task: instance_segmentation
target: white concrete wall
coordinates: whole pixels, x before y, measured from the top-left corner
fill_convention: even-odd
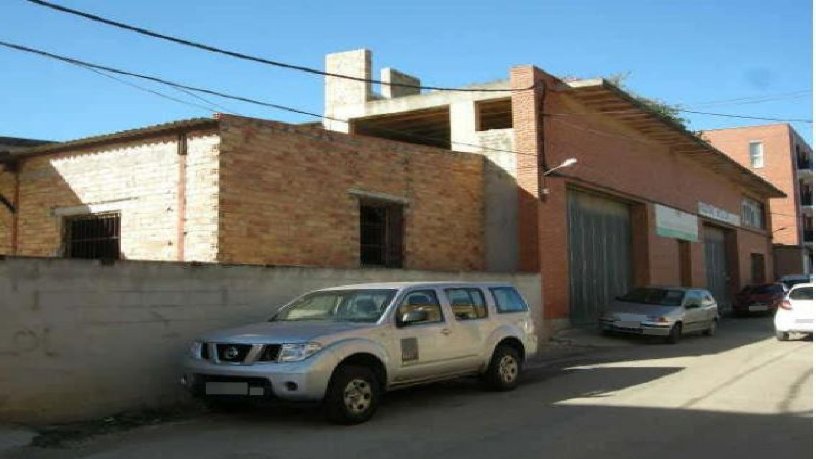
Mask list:
[[[533,274],[455,273],[376,269],[350,270],[287,267],[238,266],[163,262],[122,261],[103,266],[97,261],[37,258],[0,258],[0,422],[53,422],[93,418],[124,410],[158,406],[186,400],[178,385],[178,361],[185,351],[188,342],[203,331],[267,319],[279,305],[308,290],[357,282],[409,280],[482,280],[514,282],[527,298],[539,323],[542,316],[539,275]]]

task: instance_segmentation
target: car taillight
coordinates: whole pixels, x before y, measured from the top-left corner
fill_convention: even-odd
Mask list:
[[[790,310],[792,309],[792,304],[787,300],[783,300],[779,305],[779,307],[783,309]]]

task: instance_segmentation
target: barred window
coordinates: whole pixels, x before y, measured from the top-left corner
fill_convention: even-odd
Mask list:
[[[106,213],[105,214],[85,215],[66,218],[65,223],[65,239],[66,257],[73,258],[98,259],[96,258],[115,259],[120,258],[120,213]]]

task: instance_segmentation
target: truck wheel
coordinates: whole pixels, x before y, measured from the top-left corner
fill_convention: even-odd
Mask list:
[[[506,391],[513,390],[518,384],[518,379],[521,369],[521,360],[518,353],[513,347],[506,345],[499,345],[495,350],[488,367],[483,375],[483,379],[489,388],[499,391]]]
[[[325,415],[333,422],[346,425],[362,423],[370,419],[374,414],[380,402],[381,392],[380,384],[373,371],[366,367],[352,366],[341,366],[335,372],[331,379],[324,402]]]

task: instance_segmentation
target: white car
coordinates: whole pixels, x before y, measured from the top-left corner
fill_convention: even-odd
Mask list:
[[[779,306],[776,313],[774,321],[776,333],[776,338],[781,341],[787,341],[792,333],[799,333],[813,335],[814,308],[813,293],[813,283],[795,284],[787,293],[784,300]]]

